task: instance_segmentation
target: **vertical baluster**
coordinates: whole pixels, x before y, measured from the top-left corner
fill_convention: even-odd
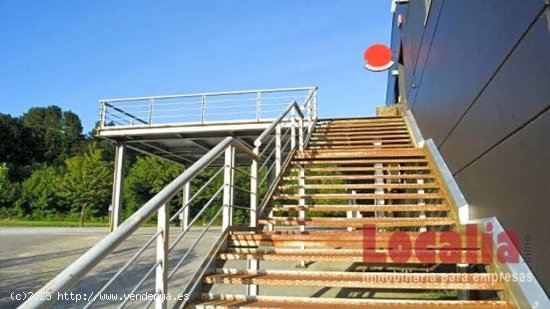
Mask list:
[[[261,116],[261,100],[262,102],[261,92],[257,92],[256,101],[256,119],[259,123]]]
[[[203,95],[201,98],[201,124],[205,124],[204,123],[206,119],[206,114],[205,116],[206,110],[206,96]]]
[[[232,198],[233,184],[231,181],[232,177],[234,163],[233,158],[233,146],[228,146],[225,151],[224,179],[223,190],[223,212],[222,231],[224,231],[230,227],[232,219],[230,216],[231,214],[230,207],[232,207],[231,202]]]
[[[152,125],[153,116],[154,108],[154,102],[155,104],[154,98],[151,98],[150,100],[150,104],[148,116],[148,124],[151,125]]]
[[[155,300],[155,309],[163,309],[167,308],[167,303],[164,296],[167,294],[168,286],[167,278],[168,274],[168,257],[169,235],[169,204],[165,204],[158,210],[157,221],[158,219],[157,228],[161,233],[157,236],[156,258],[159,263],[156,268],[156,274],[155,289],[157,296]]]
[[[182,231],[186,230],[188,228],[189,220],[189,205],[187,205],[189,200],[190,192],[190,183],[192,182],[187,182],[184,186],[184,187],[182,191],[183,195],[182,202],[183,209],[181,213],[180,214],[180,218]]]
[[[257,228],[258,194],[258,166],[260,162],[253,159],[251,164],[250,185],[250,223],[250,227]],[[259,268],[259,260],[255,259],[248,259],[248,271],[257,271]],[[254,296],[258,295],[258,285],[249,284],[247,287],[247,296]],[[253,150],[254,154],[259,155],[260,151],[258,146]]]

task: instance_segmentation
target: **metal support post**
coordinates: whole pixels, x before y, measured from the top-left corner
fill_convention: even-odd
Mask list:
[[[356,218],[357,216],[356,212],[354,211],[347,211],[346,213],[346,217],[349,218]],[[356,199],[351,199],[349,200],[348,201],[348,205],[356,205]],[[355,228],[353,227],[348,227],[347,230],[350,231],[350,232],[355,230]],[[356,190],[351,190],[351,194],[354,195],[356,194]]]
[[[111,223],[110,230],[111,232],[117,229],[121,222],[122,208],[123,181],[124,177],[124,170],[126,146],[125,142],[117,142],[116,146],[115,159],[114,175],[112,197],[111,206],[112,204]]]
[[[183,209],[181,213],[180,214],[180,218],[182,231],[186,230],[188,228],[189,220],[189,205],[187,205],[189,201],[190,193],[190,182],[188,182],[184,185],[183,192],[182,205]]]
[[[276,163],[275,170],[275,176],[278,177],[281,171],[281,126],[279,123],[276,127],[276,134],[275,141],[276,139],[275,148],[276,146],[275,155],[275,165]]]
[[[205,112],[206,114],[206,96],[203,95],[201,98],[201,124],[204,124],[206,117]]]
[[[459,290],[458,293],[458,300],[469,300],[470,298],[470,291],[468,290]],[[468,264],[457,264],[457,269],[459,273],[467,273],[468,268]]]
[[[304,120],[303,118],[299,118],[299,150],[302,151],[304,150]]]
[[[154,108],[154,98],[151,98],[150,101],[150,103],[148,115],[148,125],[150,125],[152,124]]]
[[[262,100],[261,96],[261,92],[257,92],[256,99],[256,119],[259,123],[261,116],[261,100]]]
[[[259,162],[253,159],[252,159],[250,179],[250,206],[251,210],[250,211],[250,227],[257,227],[258,212],[258,168]],[[259,155],[260,150],[258,146],[253,150],[254,154]]]
[[[296,147],[296,120],[295,118],[296,114],[294,110],[295,109],[292,109],[291,116],[291,148],[293,151]]]
[[[167,302],[164,296],[167,294],[168,284],[167,275],[168,277],[168,259],[169,237],[169,208],[168,204],[164,204],[158,211],[157,219],[158,221],[157,228],[160,233],[157,237],[156,258],[158,263],[156,269],[155,292],[158,295],[155,299],[155,309],[163,309],[167,308]]]
[[[225,151],[224,177],[223,192],[223,208],[222,212],[223,216],[222,223],[222,232],[229,228],[231,224],[232,218],[230,217],[231,213],[230,209],[232,205],[231,206],[233,184],[231,183],[234,164],[233,160],[233,146],[228,146]]]
[[[376,175],[374,176],[380,176],[380,178],[375,178],[375,184],[378,185],[382,185],[384,184],[383,173],[384,175],[383,168],[383,164],[381,163],[375,163],[374,166],[375,170],[374,174]],[[384,193],[384,188],[380,187],[382,188],[376,188],[374,191],[375,194],[383,195]],[[382,199],[375,199],[375,205],[384,205],[386,200]],[[385,213],[382,211],[377,211],[379,212],[375,212],[375,217],[385,217]],[[383,144],[380,142],[375,142],[374,145],[376,146],[380,146]],[[382,228],[377,230],[382,231],[385,230]]]
[[[306,194],[305,187],[305,168],[300,163],[299,168],[299,173],[298,177],[299,185],[299,195],[303,196]],[[305,212],[304,210],[300,210],[298,214],[301,221],[305,221]],[[298,202],[300,207],[305,207],[306,203],[304,198],[300,198]],[[299,261],[298,267],[303,268],[307,267],[306,266],[306,261],[304,260],[300,260],[302,261]],[[299,228],[300,232],[305,232],[306,229],[305,224],[301,224]],[[304,251],[305,247],[303,244],[300,248]]]
[[[426,217],[426,215],[424,211],[421,211],[419,215],[420,218],[425,219]],[[418,195],[419,194],[425,194],[425,189],[421,188],[417,190]],[[418,199],[418,205],[425,205],[425,200],[423,199]],[[424,179],[417,179],[417,183],[420,184],[424,184]],[[427,230],[426,226],[422,226],[421,228],[420,226],[420,231],[423,232]]]
[[[235,164],[235,160],[236,148],[234,147],[230,147],[231,149],[231,172],[230,187],[230,191],[229,212],[229,227],[233,226],[234,213],[234,209],[233,204],[234,206],[235,188],[234,189],[235,182],[235,175],[236,173],[234,169],[236,168]]]

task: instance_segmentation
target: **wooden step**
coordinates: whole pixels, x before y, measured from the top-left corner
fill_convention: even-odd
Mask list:
[[[382,199],[386,200],[413,199],[440,199],[444,197],[444,196],[438,193],[426,193],[422,194],[416,193],[390,193],[378,194],[364,193],[350,194],[328,193],[321,193],[317,194],[305,194],[301,195],[297,194],[280,194],[273,197],[274,200],[297,200],[301,199],[310,200],[365,200]]]
[[[363,128],[350,131],[345,131],[341,130],[331,131],[326,130],[324,131],[315,131],[312,133],[312,137],[338,137],[357,136],[364,135],[387,134],[409,134],[407,128],[403,127],[394,128],[390,127],[391,128],[387,128],[381,127],[383,128]]]
[[[463,232],[458,232],[461,238],[461,244],[458,246],[451,246],[446,242],[441,242],[440,236],[435,238],[435,242],[424,238],[420,238],[421,232],[407,232],[403,233],[383,232],[377,231],[375,234],[375,241],[366,243],[364,237],[365,237],[362,230],[349,231],[345,230],[310,230],[302,232],[293,230],[285,231],[266,231],[242,234],[233,234],[229,236],[231,246],[247,246],[297,247],[314,248],[359,248],[364,249],[368,248],[385,249],[389,248],[389,241],[392,239],[396,241],[411,241],[418,245],[426,245],[433,249],[437,249],[441,248],[463,250],[476,250],[480,249],[482,243],[481,234],[476,235],[475,241],[469,242],[467,235]]]
[[[322,168],[305,166],[304,168],[306,171],[317,172],[342,172],[359,171],[363,172],[382,171],[431,171],[431,167],[425,166],[393,166],[371,167],[326,167]],[[293,168],[289,171],[296,172],[300,170],[297,168]]]
[[[306,151],[309,150],[354,150],[358,148],[356,147],[361,147],[361,149],[391,149],[395,148],[399,149],[406,148],[413,148],[414,146],[410,143],[382,143],[381,145],[377,145],[373,143],[371,146],[364,144],[356,146],[318,146],[312,145],[308,146]]]
[[[405,131],[399,134],[396,134],[384,132],[374,132],[370,134],[362,135],[340,136],[313,135],[310,140],[311,142],[326,141],[350,141],[363,140],[384,139],[388,138],[401,139],[405,138],[406,139],[410,138],[409,134]]]
[[[487,290],[498,291],[504,289],[504,283],[500,281],[492,282],[491,274],[478,273],[474,274],[470,273],[403,273],[381,272],[347,272],[325,271],[281,271],[269,270],[251,271],[232,269],[217,269],[216,272],[204,277],[204,282],[208,284],[248,284],[290,286],[306,286],[331,287],[381,289],[433,290]]]
[[[192,305],[196,308],[215,308],[219,309],[226,308],[278,308],[293,309],[297,308],[312,309],[364,308],[377,309],[399,308],[401,309],[444,308],[479,309],[487,308],[502,309],[509,309],[513,308],[506,301],[450,300],[416,300],[382,299],[337,298],[275,296],[251,296],[227,294],[203,294],[201,302]]]
[[[298,164],[307,165],[311,164],[320,165],[349,165],[364,164],[371,165],[379,163],[386,165],[389,164],[427,164],[429,161],[422,159],[387,159],[382,158],[378,159],[358,159],[354,160],[347,159],[333,160],[335,159],[321,160],[297,159],[293,159],[292,164]]]
[[[424,218],[414,217],[377,217],[349,218],[317,217],[308,218],[286,217],[274,217],[276,216],[266,219],[260,219],[258,224],[263,225],[272,224],[282,226],[298,226],[302,225],[312,227],[350,227],[361,228],[367,225],[374,225],[378,228],[391,227],[412,227],[435,226],[447,226],[454,225],[455,221],[449,217],[428,217]]]
[[[386,175],[330,175],[312,176],[308,176],[302,177],[308,180],[357,180],[388,179],[398,180],[403,179],[435,179],[435,176],[432,174],[408,174],[394,175],[390,175],[384,174]],[[282,180],[298,180],[301,178],[298,176],[285,176]]]
[[[331,139],[325,140],[311,140],[309,145],[315,145],[319,146],[324,145],[339,145],[354,146],[359,145],[370,144],[379,142],[384,143],[407,143],[412,140],[408,138],[379,137],[377,138],[368,139],[354,140],[335,140]]]
[[[320,125],[316,125],[315,131],[319,132],[332,131],[336,131],[340,130],[344,131],[369,128],[382,128],[380,127],[387,128],[406,128],[406,124],[402,121],[394,121],[392,122],[366,123],[354,124],[338,124]]]
[[[281,261],[312,261],[335,262],[350,262],[365,263],[365,249],[312,249],[290,248],[231,248],[224,252],[219,254],[218,258],[222,260],[249,260],[254,259],[258,260]],[[440,249],[420,250],[414,250],[410,257],[405,263],[395,261],[391,258],[389,249],[377,249],[376,252],[380,254],[384,254],[384,261],[369,264],[426,264],[426,259],[420,260],[418,256],[434,255],[433,261],[429,260],[430,264],[445,264],[456,265],[456,261],[451,262],[447,259],[441,260],[440,255],[456,254],[461,257],[458,263],[466,263],[473,264],[471,259],[467,258],[467,254],[468,250],[458,249],[445,249],[444,254]],[[480,253],[475,264],[483,264]]]
[[[296,184],[288,185],[282,185],[277,187],[281,190],[287,190],[304,188],[306,190],[311,190],[316,189],[320,190],[337,189],[353,190],[362,189],[383,189],[387,190],[400,189],[439,189],[439,185],[432,183],[425,183],[421,184],[415,183],[399,183],[391,184],[393,183],[375,184],[353,184],[317,184],[295,185]]]
[[[338,158],[367,158],[371,159],[375,157],[388,159],[389,158],[408,158],[415,157],[423,159],[425,158],[425,154],[423,150],[418,148],[396,149],[383,149],[361,148],[355,148],[357,149],[347,151],[326,149],[320,150],[307,150],[299,152],[295,155],[295,159],[316,159],[325,158],[329,159]]]
[[[388,121],[403,120],[403,116],[385,116],[381,117],[377,116],[376,117],[372,117],[350,118],[344,118],[334,119],[324,120],[320,120],[316,123],[321,124],[328,124],[335,123],[333,124],[342,123],[358,123],[369,122],[384,121]]]
[[[383,211],[390,212],[400,212],[423,211],[450,211],[449,207],[441,204],[435,205],[419,205],[415,204],[393,205],[357,205],[308,205],[304,206],[294,205],[286,205],[269,207],[271,210],[275,212],[301,211],[324,212],[341,212],[348,211],[371,212]]]

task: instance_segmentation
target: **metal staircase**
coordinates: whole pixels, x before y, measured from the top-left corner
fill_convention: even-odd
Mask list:
[[[98,136],[117,142],[117,150],[127,147],[176,161],[192,162],[185,171],[115,229],[36,293],[50,297],[28,299],[20,308],[48,308],[58,301],[57,294],[72,291],[87,293],[84,308],[138,307],[175,308],[187,307],[204,308],[331,308],[335,307],[406,308],[456,307],[465,308],[500,308],[550,306],[548,298],[536,280],[529,283],[510,283],[495,275],[533,275],[523,260],[513,264],[494,260],[496,248],[493,235],[483,232],[487,222],[497,231],[503,230],[494,217],[469,225],[468,205],[433,142],[423,139],[411,113],[403,107],[385,107],[377,111],[378,117],[317,120],[317,87],[125,99],[102,101]],[[240,102],[242,95],[252,95],[254,120],[207,122],[207,98],[225,97],[223,101]],[[130,259],[89,284],[85,281],[96,275],[92,270],[109,256],[116,255],[115,249],[141,231],[146,222],[156,219],[157,227],[135,251]],[[166,124],[153,121],[166,106],[183,110],[188,102],[162,101],[201,98],[200,122]],[[293,99],[275,119],[263,120],[260,112],[268,99],[285,100],[289,91],[294,99],[297,91],[305,94],[301,103]],[[143,100],[151,101],[145,106],[149,121],[136,121],[139,111],[127,110]],[[198,156],[184,147],[198,146],[207,152]],[[207,202],[196,202],[200,192],[211,192]],[[175,205],[174,198],[182,190],[182,204]],[[117,164],[123,161],[124,151],[117,151]],[[115,292],[116,297],[108,299],[101,296]],[[110,116],[125,122],[107,122]],[[121,171],[115,171],[115,179],[122,179]],[[162,153],[149,152],[152,145]],[[120,192],[120,184],[114,186],[114,193]],[[199,175],[209,175],[197,183]],[[146,298],[127,297],[146,294]],[[242,176],[240,184],[236,179],[237,173]]]
[[[367,263],[365,253],[370,243],[378,253],[387,253],[398,232],[407,232],[400,237],[410,237],[415,242],[422,231],[455,231],[464,235],[447,190],[427,149],[415,147],[404,118],[399,116],[318,121],[310,141],[305,149],[296,153],[277,186],[277,190],[259,221],[259,227],[251,232],[233,232],[229,237],[229,247],[218,255],[219,260],[229,262],[242,260],[253,261],[254,267],[246,269],[219,268],[202,278],[206,291],[214,289],[218,293],[203,293],[202,301],[192,304],[198,308],[258,307],[303,308],[355,307],[384,308],[428,308],[441,306],[467,308],[510,308],[503,281],[491,279],[492,267],[480,259],[475,265],[467,265],[465,251],[481,250],[480,246],[470,246],[463,242],[458,247],[446,248],[439,242],[403,261],[396,262],[386,254],[383,262]],[[460,261],[446,262],[444,256],[436,255],[432,264],[422,263],[417,256],[442,249],[460,255]],[[260,295],[224,294],[223,285],[259,285]],[[373,241],[365,242],[365,229],[372,228]],[[295,269],[296,264],[300,265],[315,269]],[[270,270],[270,265],[279,269]]]

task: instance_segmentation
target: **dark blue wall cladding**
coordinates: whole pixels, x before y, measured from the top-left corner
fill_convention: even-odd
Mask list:
[[[447,158],[447,163],[452,171],[458,171],[517,129],[550,105],[550,34],[547,21],[545,16],[541,16],[515,50],[455,129],[441,147],[441,152]]]
[[[437,145],[441,143],[480,92],[501,63],[543,7],[541,0],[508,0],[504,6],[501,0],[461,0],[461,1],[444,1],[439,23],[436,30],[429,57],[427,58],[424,74],[413,104],[413,111],[424,134],[433,138]]]
[[[550,165],[547,161],[550,157],[550,111],[547,111],[525,127],[456,175],[457,183],[465,194],[470,206],[470,216],[474,218],[497,217],[505,228],[516,233],[520,239],[520,249],[525,250],[525,236],[531,237],[529,264],[534,273],[546,290],[550,291],[550,268],[546,265],[550,259],[550,236],[548,232],[548,218],[550,218],[550,209],[548,201],[548,192],[550,185]],[[522,252],[524,257],[526,252]]]

